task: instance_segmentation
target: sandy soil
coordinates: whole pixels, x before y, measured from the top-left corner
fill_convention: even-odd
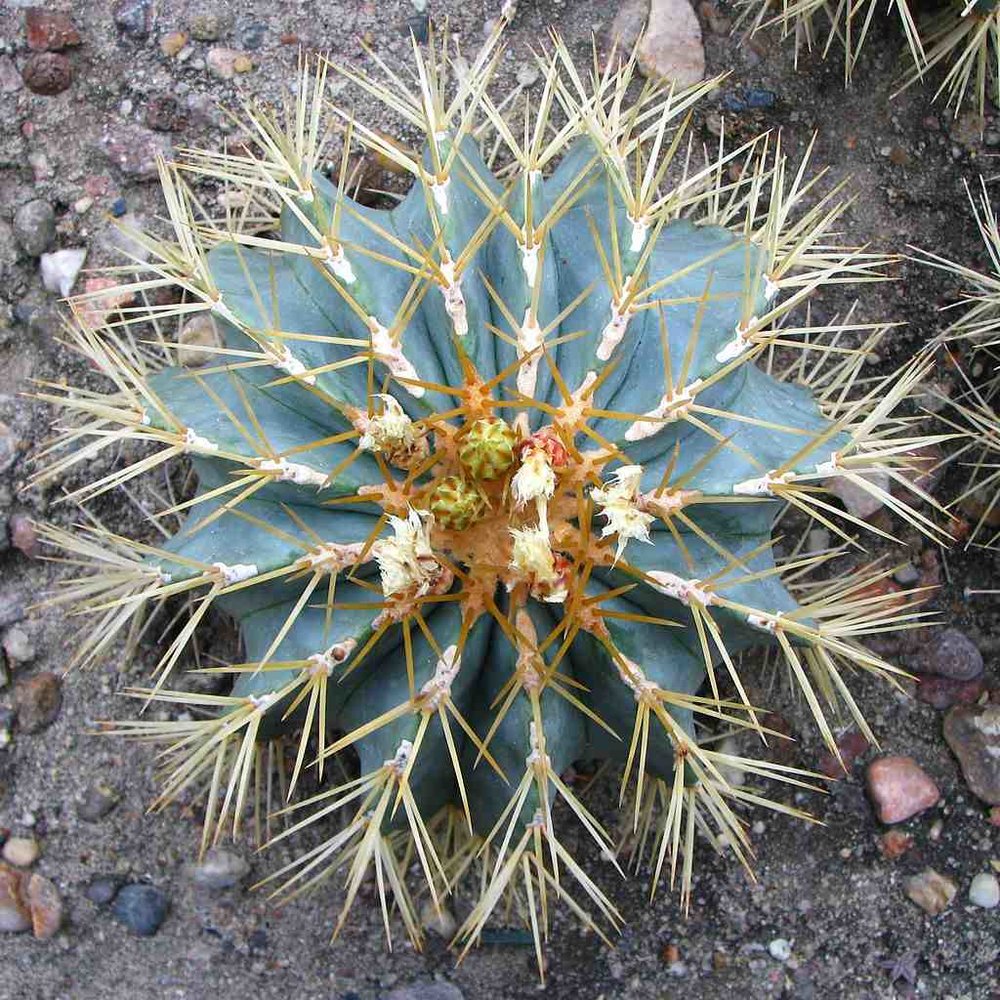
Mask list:
[[[360,906],[342,939],[328,943],[338,898],[331,889],[277,910],[256,892],[195,890],[182,872],[198,843],[196,819],[178,814],[144,815],[153,792],[151,751],[84,735],[90,721],[130,712],[118,692],[148,668],[152,648],[138,664],[116,663],[68,678],[61,715],[51,727],[0,750],[0,827],[23,833],[30,819],[44,851],[37,868],[59,885],[67,909],[65,928],[50,942],[0,936],[0,998],[93,1000],[115,997],[376,997],[404,984],[448,980],[468,999],[530,997],[538,991],[532,951],[518,944],[483,946],[458,967],[438,939],[421,956],[403,942],[387,955],[375,906]],[[732,997],[889,998],[912,989],[901,979],[894,987],[882,962],[913,955],[919,996],[985,999],[995,990],[998,914],[968,906],[967,884],[996,854],[996,832],[967,788],[941,735],[941,714],[924,704],[861,682],[861,701],[888,751],[912,754],[944,790],[943,804],[906,825],[916,844],[900,861],[884,861],[875,843],[881,830],[865,798],[860,777],[866,758],[822,800],[808,802],[824,826],[762,816],[755,884],[731,864],[703,855],[687,920],[666,892],[649,905],[641,877],[615,890],[629,924],[613,952],[560,916],[549,952],[548,995],[559,998]],[[138,219],[151,220],[159,209],[155,186],[118,173],[97,146],[103,130],[141,120],[149,99],[165,93],[193,94],[202,110],[173,141],[212,147],[224,137],[213,105],[236,101],[237,87],[198,68],[210,46],[201,42],[185,64],[161,55],[157,39],[210,10],[230,15],[233,26],[217,43],[238,48],[262,25],[255,71],[239,81],[239,89],[276,99],[294,77],[296,45],[279,43],[283,33],[348,59],[361,59],[360,34],[391,64],[405,60],[411,0],[248,0],[242,3],[159,0],[153,34],[143,41],[121,36],[113,23],[110,0],[64,0],[84,39],[71,56],[76,76],[70,90],[56,97],[0,93],[0,297],[8,304],[0,330],[0,417],[14,429],[25,450],[3,487],[8,508],[69,523],[74,514],[38,491],[19,493],[29,472],[27,454],[45,437],[51,415],[22,397],[32,378],[84,378],[81,366],[59,343],[54,299],[41,289],[35,262],[16,252],[8,228],[14,207],[35,196],[57,206],[60,247],[89,245],[88,266],[109,262],[107,211],[120,196]],[[858,201],[845,218],[852,240],[903,253],[911,243],[975,263],[983,258],[962,185],[991,170],[988,149],[965,119],[952,120],[919,89],[889,102],[898,36],[877,27],[858,72],[859,86],[845,94],[836,62],[808,58],[795,74],[789,49],[765,42],[749,50],[705,27],[709,70],[730,72],[726,90],[757,86],[778,95],[772,108],[731,116],[734,138],[780,127],[786,148],[801,151],[816,132],[815,162],[829,164],[833,180],[850,176]],[[891,336],[884,366],[906,359],[943,325],[936,309],[954,295],[951,281],[903,262],[900,282],[865,293],[863,314],[908,323]],[[509,83],[549,24],[583,53],[591,30],[605,30],[616,6],[608,0],[523,0],[500,72]],[[160,885],[170,895],[171,912],[155,938],[137,940],[83,897],[87,880],[109,870]],[[994,560],[956,550],[945,555],[946,579],[934,606],[981,644],[995,672],[994,605],[962,599],[963,587],[989,584]],[[63,570],[12,550],[0,557],[0,597],[29,604],[49,591]],[[29,671],[60,670],[82,624],[52,610],[33,610],[26,623],[39,652]],[[929,865],[957,881],[960,895],[943,915],[931,918],[904,898],[902,880]],[[499,4],[491,0],[433,0],[429,10],[475,46]],[[814,767],[820,752],[804,708],[779,689],[771,696],[799,739],[796,760]],[[98,778],[116,785],[123,800],[106,818],[87,824],[76,815],[75,797]],[[26,54],[21,8],[0,3],[0,36],[19,65]],[[139,515],[118,497],[96,509],[109,524],[126,532]],[[767,944],[779,936],[792,942],[792,958],[784,964],[768,955]],[[359,116],[391,128],[383,111],[358,105]],[[599,814],[610,815],[611,791],[602,787],[595,798]],[[709,103],[695,120],[699,136],[715,141],[704,122]],[[80,214],[71,207],[96,190],[92,208]],[[253,858],[253,875],[267,872],[274,859]],[[818,303],[832,312],[842,301],[833,295]],[[929,835],[937,819],[944,821],[938,840]],[[675,945],[679,963],[664,956]]]

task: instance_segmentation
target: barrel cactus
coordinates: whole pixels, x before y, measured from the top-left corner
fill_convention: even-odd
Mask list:
[[[560,832],[574,822],[612,862],[616,840],[581,801],[567,772],[575,760],[606,759],[621,768],[625,824],[651,851],[654,882],[667,873],[689,894],[696,833],[748,863],[752,853],[742,811],[771,803],[760,786],[774,779],[809,786],[808,773],[719,749],[718,729],[771,735],[744,652],[771,647],[807,700],[826,742],[841,711],[864,722],[844,680],[856,670],[891,676],[895,670],[859,641],[902,622],[898,596],[872,589],[886,569],[800,587],[825,552],[776,559],[770,529],[786,504],[812,515],[849,543],[866,526],[827,492],[847,482],[931,533],[935,524],[904,498],[911,457],[925,441],[897,410],[925,372],[921,361],[886,379],[857,378],[878,331],[850,318],[810,327],[804,303],[828,285],[883,279],[884,256],[837,244],[832,232],[848,204],[840,186],[824,192],[767,137],[697,163],[686,137],[691,106],[715,81],[679,92],[635,79],[630,59],[583,73],[558,38],[543,58],[536,101],[489,96],[502,48],[496,35],[470,64],[433,39],[408,77],[338,67],[346,81],[385,103],[424,143],[420,154],[328,101],[329,63],[305,65],[289,111],[250,107],[242,141],[225,152],[191,152],[160,168],[170,233],[137,236],[146,252],[135,280],[76,300],[75,344],[108,382],[107,392],[51,384],[40,395],[68,411],[65,435],[49,449],[40,482],[70,481],[69,497],[85,505],[172,460],[189,461],[198,485],[169,508],[185,518],[173,537],[129,540],[102,527],[48,527],[46,537],[84,569],[58,598],[93,616],[76,658],[91,663],[164,603],[185,610],[147,688],[131,692],[158,713],[106,728],[162,744],[163,789],[156,805],[200,801],[205,817],[202,848],[240,830],[263,788],[282,789],[280,842],[308,830],[312,846],[273,875],[275,891],[297,892],[338,874],[345,893],[339,930],[367,875],[373,872],[388,935],[397,917],[418,946],[423,894],[436,907],[454,890],[473,900],[455,938],[467,950],[495,911],[525,921],[539,952],[556,899],[605,937],[623,918]],[[203,668],[232,682],[228,694],[191,690],[176,679],[211,608],[238,621],[244,650],[239,662]],[[409,192],[390,207],[369,207],[351,197],[351,159],[359,145],[413,178]],[[101,325],[92,321],[95,295],[117,303]],[[90,470],[120,451],[132,459],[96,476]]]
[[[1000,38],[1000,11],[995,0],[935,0],[928,11],[918,10],[910,0],[859,0],[853,3],[831,3],[824,0],[801,0],[779,4],[771,0],[741,0],[743,11],[739,23],[747,23],[751,32],[767,28],[779,28],[783,37],[794,37],[797,58],[801,50],[817,48],[825,58],[832,48],[843,50],[845,83],[850,83],[861,50],[876,18],[887,18],[896,23],[905,38],[907,67],[900,82],[900,90],[924,79],[928,72],[939,65],[947,70],[935,93],[935,98],[944,95],[957,114],[970,86],[981,116],[984,112],[986,99],[996,102],[1000,81],[997,66]]]

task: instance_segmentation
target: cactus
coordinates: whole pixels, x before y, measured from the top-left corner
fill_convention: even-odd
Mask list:
[[[820,48],[823,57],[838,46],[843,49],[845,85],[850,83],[862,48],[867,38],[874,18],[881,15],[897,22],[906,42],[906,58],[909,63],[896,93],[923,80],[929,71],[940,64],[948,69],[935,93],[935,99],[944,96],[957,115],[971,84],[980,117],[984,114],[986,98],[996,102],[1000,80],[996,65],[1000,49],[1000,12],[996,0],[937,0],[936,9],[925,17],[918,17],[910,0],[890,0],[881,6],[877,0],[833,4],[822,0],[798,0],[778,5],[771,0],[740,0],[744,9],[737,24],[748,23],[751,34],[762,29],[780,28],[782,37],[794,36],[797,60],[803,49]]]
[[[202,848],[241,828],[260,790],[282,780],[282,841],[308,828],[320,841],[269,879],[276,892],[297,892],[339,873],[346,891],[338,931],[368,871],[374,872],[388,935],[397,916],[419,946],[418,892],[439,907],[450,890],[479,893],[455,940],[464,954],[497,909],[525,920],[540,956],[553,902],[561,900],[606,941],[623,917],[566,845],[563,829],[575,822],[609,859],[617,845],[562,775],[579,758],[605,758],[620,768],[626,835],[650,848],[654,884],[668,872],[688,901],[696,833],[748,864],[752,853],[741,811],[757,805],[805,815],[764,795],[768,780],[815,788],[809,773],[723,751],[710,741],[717,727],[768,736],[748,649],[771,648],[804,696],[827,745],[840,712],[870,732],[843,678],[857,670],[892,678],[897,670],[861,644],[864,634],[913,623],[894,595],[872,590],[884,567],[825,583],[802,581],[830,552],[777,559],[770,529],[785,505],[813,516],[849,543],[867,524],[840,509],[824,487],[847,480],[929,534],[936,524],[903,498],[911,454],[926,441],[897,410],[926,372],[924,359],[883,380],[857,377],[881,329],[849,318],[810,327],[804,303],[820,288],[885,278],[886,256],[837,243],[832,233],[849,203],[840,184],[825,192],[767,136],[698,163],[686,139],[691,106],[718,81],[675,92],[648,81],[633,90],[635,60],[614,60],[588,78],[557,38],[543,58],[538,102],[492,99],[488,89],[501,53],[498,32],[452,82],[447,38],[416,52],[413,78],[337,70],[424,137],[419,155],[327,100],[328,62],[305,65],[289,112],[247,108],[248,141],[226,153],[192,151],[160,169],[170,235],[138,235],[149,257],[114,295],[125,304],[99,328],[78,321],[69,334],[109,384],[106,393],[49,384],[38,395],[68,411],[65,433],[48,448],[39,483],[82,477],[68,497],[84,505],[177,458],[191,462],[198,488],[168,507],[184,521],[170,539],[131,540],[94,525],[45,533],[81,571],[56,598],[94,616],[75,659],[90,664],[167,602],[188,610],[138,699],[182,714],[109,724],[109,730],[163,745],[161,806],[200,797],[205,817]],[[242,662],[207,668],[232,680],[228,695],[185,690],[173,674],[212,608],[240,623]],[[351,156],[359,143],[414,179],[392,208],[369,208],[350,196]],[[125,445],[134,460],[88,482],[87,469]],[[194,322],[218,329],[218,342],[190,336]],[[209,184],[221,188],[222,217],[210,213]],[[319,789],[302,800],[292,795],[307,779]]]

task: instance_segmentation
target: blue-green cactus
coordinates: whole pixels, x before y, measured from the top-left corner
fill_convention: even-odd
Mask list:
[[[191,594],[192,617],[162,656],[148,699],[186,705],[197,718],[120,723],[120,731],[168,742],[162,803],[205,794],[205,844],[239,825],[259,779],[263,746],[290,745],[289,785],[311,769],[322,787],[297,825],[329,828],[329,837],[279,877],[295,889],[347,868],[346,913],[369,866],[390,889],[413,940],[421,939],[405,869],[416,861],[436,903],[469,868],[482,864],[481,897],[457,935],[468,948],[506,892],[522,893],[538,940],[537,901],[547,893],[567,898],[575,878],[599,918],[617,925],[619,913],[562,846],[552,805],[561,798],[603,851],[613,843],[561,776],[577,758],[602,757],[618,764],[635,799],[629,822],[658,828],[656,875],[683,852],[686,893],[695,829],[720,831],[744,860],[749,846],[733,807],[766,799],[725,779],[730,767],[799,783],[800,773],[702,746],[702,726],[719,722],[764,733],[738,654],[759,645],[778,649],[831,741],[821,701],[857,712],[837,667],[892,670],[857,642],[866,629],[893,625],[894,607],[854,579],[820,591],[802,606],[781,579],[820,557],[776,564],[770,530],[784,500],[833,525],[839,510],[820,487],[840,477],[874,493],[917,525],[934,526],[878,483],[920,442],[889,415],[922,372],[918,365],[858,397],[849,387],[865,353],[842,345],[860,326],[792,327],[784,318],[823,283],[878,278],[880,259],[822,238],[843,207],[835,191],[798,210],[812,186],[763,140],[667,182],[684,130],[678,119],[709,85],[674,94],[648,83],[629,105],[630,62],[585,85],[561,44],[543,64],[542,96],[525,126],[508,124],[486,91],[497,57],[494,38],[447,100],[443,58],[418,56],[420,91],[343,71],[426,135],[419,158],[344,114],[344,164],[337,184],[320,171],[325,66],[303,76],[297,111],[286,126],[262,114],[251,123],[261,147],[253,153],[197,154],[161,170],[175,241],[147,240],[152,262],[135,290],[179,289],[179,305],[128,308],[98,331],[79,326],[77,344],[115,382],[112,394],[62,399],[91,419],[69,437],[83,448],[55,462],[50,478],[125,438],[158,444],[161,449],[73,494],[88,499],[178,454],[190,457],[198,484],[179,532],[158,547],[50,530],[50,537],[104,574],[69,589],[104,616],[80,656],[93,659],[147,603]],[[184,694],[167,681],[211,605],[239,622],[245,650],[229,695]],[[395,161],[415,182],[394,209],[367,208],[347,195],[344,178],[355,139]],[[189,365],[151,366],[133,324],[178,315]],[[808,346],[814,388],[772,375],[775,348]],[[199,215],[190,186],[206,176],[228,184],[226,221]],[[497,178],[479,152],[484,127],[495,129],[507,163]],[[361,777],[334,781],[330,759],[353,746]],[[216,327],[220,339],[191,351],[191,323]]]

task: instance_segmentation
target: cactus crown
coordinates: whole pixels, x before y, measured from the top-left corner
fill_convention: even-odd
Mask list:
[[[552,899],[562,899],[602,936],[622,918],[565,845],[559,828],[575,820],[609,857],[613,840],[561,776],[575,759],[596,755],[620,765],[629,826],[653,852],[656,881],[666,867],[688,895],[696,830],[748,861],[750,845],[737,809],[769,800],[726,779],[730,768],[802,785],[803,772],[727,754],[702,741],[713,724],[765,733],[738,656],[748,647],[772,646],[804,694],[831,748],[830,705],[862,719],[840,675],[847,668],[893,673],[858,637],[902,622],[897,595],[871,596],[882,570],[803,588],[803,575],[829,553],[776,561],[769,532],[782,503],[808,512],[845,538],[863,523],[837,510],[822,484],[847,479],[928,532],[934,524],[872,475],[905,483],[906,457],[924,442],[895,411],[924,372],[923,361],[884,381],[858,380],[861,364],[882,331],[849,318],[816,328],[789,317],[824,284],[881,279],[885,257],[835,243],[829,233],[846,206],[839,187],[825,194],[766,137],[698,164],[685,140],[689,109],[716,81],[677,93],[646,81],[630,101],[634,61],[614,61],[587,79],[558,38],[541,61],[541,94],[516,121],[514,104],[488,95],[501,50],[496,35],[452,83],[447,41],[417,48],[414,82],[339,68],[349,81],[383,101],[426,140],[418,156],[326,100],[327,62],[304,66],[291,112],[251,111],[252,148],[191,154],[160,169],[172,230],[168,239],[143,236],[150,260],[119,294],[134,301],[99,329],[76,324],[75,343],[112,383],[106,394],[48,388],[41,395],[76,415],[40,481],[64,477],[125,440],[150,445],[139,459],[71,492],[82,503],[180,455],[197,471],[197,493],[171,508],[186,515],[179,532],[161,544],[127,540],[100,529],[47,532],[95,575],[70,582],[64,597],[98,616],[77,657],[92,662],[148,607],[197,594],[190,616],[161,657],[153,686],[136,697],[185,707],[178,720],[120,722],[118,732],[165,743],[162,805],[194,793],[205,798],[204,846],[240,825],[268,766],[280,766],[291,794],[308,769],[321,785],[277,840],[307,826],[325,830],[324,841],[274,876],[280,890],[298,890],[346,869],[344,920],[367,870],[375,869],[388,933],[391,896],[413,941],[422,937],[406,872],[415,863],[435,904],[473,871],[480,895],[456,939],[467,950],[503,899],[513,896],[540,949]],[[173,691],[167,683],[210,606],[241,623],[245,661],[215,669],[233,677],[226,696]],[[412,190],[391,210],[367,208],[348,196],[348,160],[358,142],[413,176]],[[161,362],[135,330],[212,316],[223,337],[179,366]],[[208,213],[194,187],[207,180],[227,186],[225,218]],[[353,746],[361,776],[335,780],[330,760]],[[323,172],[335,124],[344,149],[335,182]]]

